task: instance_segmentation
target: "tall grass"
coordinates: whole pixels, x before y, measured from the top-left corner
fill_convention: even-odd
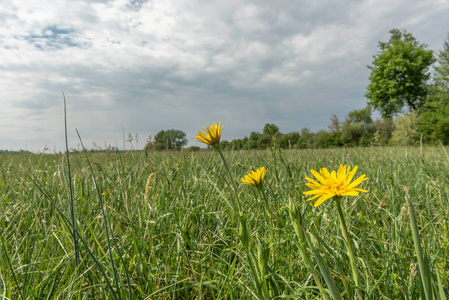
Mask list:
[[[449,161],[442,147],[429,147],[422,150],[415,148],[370,148],[323,150],[255,151],[224,151],[230,172],[236,182],[251,170],[265,166],[264,194],[249,186],[237,185],[236,190],[251,236],[252,255],[257,268],[252,265],[238,239],[239,232],[235,217],[234,192],[229,187],[229,178],[217,152],[115,152],[70,154],[70,173],[66,156],[57,154],[31,155],[0,155],[0,298],[13,299],[249,299],[262,297],[254,290],[254,272],[258,272],[266,298],[310,299],[340,297],[344,299],[357,297],[344,237],[339,229],[337,208],[328,201],[316,209],[303,197],[302,192],[308,189],[303,183],[310,170],[324,167],[336,170],[340,164],[359,165],[359,174],[366,174],[369,179],[362,187],[370,191],[358,197],[342,199],[343,210],[353,245],[364,299],[445,299],[449,288]],[[301,225],[295,229],[290,202],[301,217]],[[301,228],[306,235],[302,245],[297,235]],[[309,263],[304,258],[304,253],[310,254]],[[408,189],[407,203],[404,187]],[[76,249],[73,240],[79,240]]]

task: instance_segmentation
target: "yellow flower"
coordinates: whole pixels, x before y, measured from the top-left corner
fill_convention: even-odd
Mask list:
[[[264,176],[266,172],[265,168],[263,166],[255,171],[253,171],[242,178],[241,177],[241,182],[246,184],[251,185],[256,187],[262,184],[263,182]]]
[[[318,182],[308,177],[304,178],[309,181],[311,181],[305,184],[313,190],[304,192],[305,195],[315,195],[306,201],[309,201],[321,197],[314,203],[314,207],[317,207],[327,200],[333,197],[356,196],[361,192],[366,192],[368,191],[355,187],[367,179],[364,174],[351,183],[352,180],[357,170],[358,166],[355,166],[351,172],[351,166],[346,166],[340,165],[338,172],[332,171],[331,173],[325,168],[320,169],[320,173],[319,173],[312,169],[311,173],[320,181]]]
[[[207,129],[203,128],[204,132],[198,131],[198,135],[195,135],[195,138],[201,142],[209,145],[212,146],[220,142],[221,133],[222,131],[221,122],[217,123],[219,124],[214,123],[210,126],[207,126]]]

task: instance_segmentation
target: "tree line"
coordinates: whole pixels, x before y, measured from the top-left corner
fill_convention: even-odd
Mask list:
[[[432,144],[449,144],[449,38],[444,42],[443,49],[436,54],[424,44],[419,42],[412,34],[404,30],[392,29],[390,32],[391,36],[388,42],[379,42],[379,52],[374,55],[372,65],[368,66],[371,71],[370,80],[365,96],[368,100],[368,106],[362,109],[350,111],[342,121],[334,113],[330,118],[330,123],[327,130],[323,129],[313,133],[307,128],[287,133],[281,133],[275,124],[266,124],[261,132],[253,132],[241,139],[220,142],[223,148],[236,150],[245,149],[265,149],[271,146],[275,142],[282,148],[315,148],[396,145],[410,146],[421,143]],[[146,142],[145,150],[182,149],[187,143],[186,134],[179,130],[173,129],[159,132],[154,138]],[[371,119],[373,110],[380,112],[381,118],[376,120]],[[191,150],[200,150],[195,145]],[[429,71],[433,65],[433,72]]]

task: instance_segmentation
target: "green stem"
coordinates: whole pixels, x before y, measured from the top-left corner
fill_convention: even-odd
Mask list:
[[[260,190],[263,196],[264,200],[264,209],[265,213],[269,220],[270,228],[270,232],[272,232],[274,228],[272,217],[272,216],[269,210],[268,199],[262,185],[261,185],[256,188],[259,190]]]
[[[313,277],[322,295],[324,300],[328,300],[329,299],[326,293],[316,272],[315,267],[309,257],[311,256],[308,250],[307,241],[303,229],[303,225],[301,213],[298,207],[290,199],[288,208],[291,221],[292,221],[295,232],[298,238],[298,248],[307,268]]]
[[[241,212],[241,207],[239,199],[237,194],[237,190],[235,186],[234,180],[223,154],[221,150],[221,147],[218,143],[215,147],[219,153],[221,157],[224,164],[226,170],[229,176],[230,181],[233,189],[237,205],[239,215]]]
[[[354,253],[349,233],[347,229],[342,210],[341,205],[341,197],[334,197],[335,202],[338,210],[339,218],[342,232],[346,241],[347,247],[348,252],[350,257],[350,262],[354,280],[358,290],[360,289],[360,280],[358,272],[356,266]]]

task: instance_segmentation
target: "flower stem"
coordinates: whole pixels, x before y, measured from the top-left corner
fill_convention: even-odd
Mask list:
[[[349,253],[351,267],[353,275],[354,280],[358,290],[360,290],[360,280],[359,275],[357,271],[355,260],[354,252],[352,246],[351,240],[347,229],[342,210],[341,205],[341,197],[334,197],[335,201],[338,211],[341,228],[343,234],[346,241],[348,253]]]
[[[269,209],[268,197],[266,195],[265,191],[262,184],[256,188],[262,193],[264,202],[263,201],[264,211],[266,215],[269,220],[270,225],[270,229],[273,230],[272,216]]]
[[[221,147],[218,143],[215,147],[219,153],[221,157],[224,164],[226,170],[229,176],[229,177],[235,197],[238,211],[239,215],[241,212],[241,207],[239,199],[237,193],[237,189],[236,189],[233,177],[229,169],[226,161],[222,152]]]
[[[329,299],[326,293],[316,272],[315,267],[310,258],[311,256],[308,249],[307,242],[304,231],[303,227],[302,216],[299,207],[298,208],[290,198],[288,206],[288,209],[291,221],[292,221],[295,232],[298,238],[298,246],[301,255],[304,261],[306,266],[313,277],[317,285],[324,300],[328,300]]]

